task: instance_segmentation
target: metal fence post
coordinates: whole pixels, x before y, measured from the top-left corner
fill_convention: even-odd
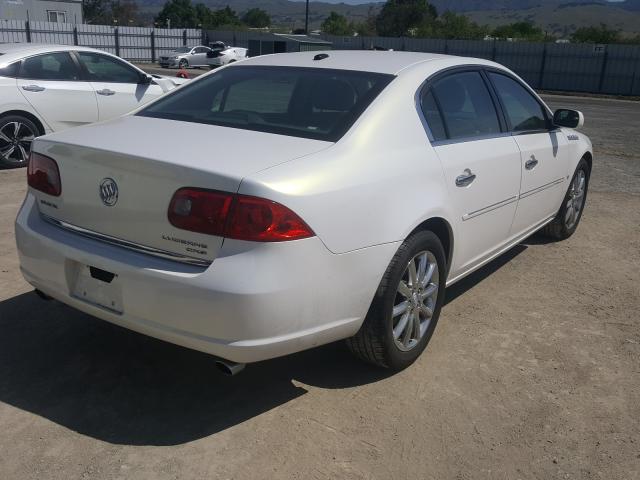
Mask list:
[[[31,36],[30,21],[28,20],[26,21],[25,22],[25,28],[26,38],[27,42],[31,43]]]
[[[183,36],[182,34],[183,40],[183,46],[186,46],[187,44],[187,31],[185,28],[183,31]]]
[[[443,54],[448,54],[448,41],[449,40],[445,39],[444,50]]]
[[[74,45],[79,45],[78,40],[78,35],[77,26],[74,25],[73,31],[73,35]]]
[[[493,41],[492,50],[492,61],[495,61],[496,59],[496,40],[494,37]]]
[[[598,90],[598,93],[603,93],[603,88],[605,77],[606,68],[608,59],[608,45],[604,45],[604,52],[602,66],[600,74]]]
[[[115,27],[114,30],[115,50],[116,56],[120,56],[120,51],[119,32],[118,27]]]
[[[540,70],[537,88],[542,90],[543,86],[544,73],[546,61],[547,48],[547,44],[546,41],[543,45],[542,56]]]
[[[155,30],[152,30],[150,34],[150,41],[151,55],[151,59],[152,63],[156,63],[155,43]]]

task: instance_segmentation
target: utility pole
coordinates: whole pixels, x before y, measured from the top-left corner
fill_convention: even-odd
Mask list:
[[[305,20],[305,34],[309,34],[308,26],[309,16],[309,0],[306,0]]]

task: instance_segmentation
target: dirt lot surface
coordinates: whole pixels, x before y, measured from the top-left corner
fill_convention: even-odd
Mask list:
[[[553,107],[574,105],[586,114],[586,128],[597,149],[587,208],[577,233],[567,241],[553,244],[535,236],[447,291],[447,302],[431,344],[415,365],[393,376],[357,362],[338,344],[247,367],[241,375],[230,378],[219,375],[210,357],[133,333],[77,312],[58,303],[41,301],[19,275],[13,237],[13,221],[24,194],[25,170],[0,171],[0,375],[0,479],[172,479],[176,478],[291,479],[640,479],[640,141],[640,103],[597,99],[546,97]]]

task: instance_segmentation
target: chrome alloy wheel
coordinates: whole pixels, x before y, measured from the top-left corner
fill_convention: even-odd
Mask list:
[[[28,160],[31,144],[35,137],[35,132],[27,125],[18,121],[11,121],[0,127],[0,154],[7,161],[16,165],[25,164]]]
[[[430,251],[423,251],[416,254],[408,263],[398,285],[392,313],[393,340],[400,351],[408,351],[414,348],[420,341],[429,327],[435,309],[438,296],[439,280],[439,273],[436,258]]]
[[[566,205],[565,221],[565,225],[568,230],[574,227],[578,220],[584,204],[584,197],[586,185],[586,175],[584,170],[580,169],[576,174],[573,180]]]

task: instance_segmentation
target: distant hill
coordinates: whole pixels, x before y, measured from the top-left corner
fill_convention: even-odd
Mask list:
[[[577,28],[605,23],[610,27],[621,29],[626,35],[635,35],[640,33],[640,0],[629,0],[617,2],[604,0],[429,0],[441,12],[449,10],[464,13],[478,23],[494,26],[520,21],[530,21],[536,23],[551,34],[559,36],[567,36]],[[228,5],[239,14],[257,6],[269,12],[275,25],[298,29],[304,25],[304,2],[284,0],[224,0],[191,0],[195,3],[201,2],[213,9],[223,8]],[[310,27],[316,30],[332,10],[356,22],[365,20],[370,12],[376,13],[383,3],[361,3],[367,0],[343,0],[347,3],[338,0],[310,1]],[[150,19],[157,14],[166,0],[138,0],[139,10],[146,17]]]

